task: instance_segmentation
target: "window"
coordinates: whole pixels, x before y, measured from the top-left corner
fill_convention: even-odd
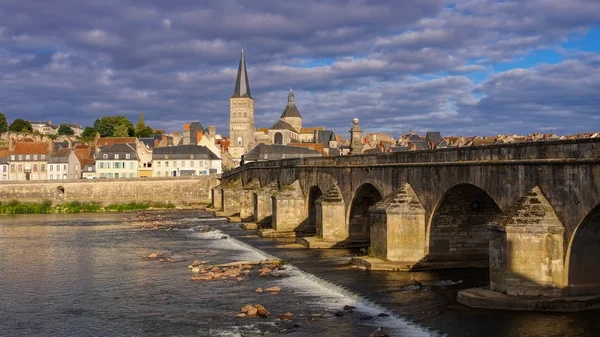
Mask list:
[[[65,170],[66,172],[67,168],[67,164],[64,164],[63,166],[63,170]]]
[[[16,169],[20,172],[24,171],[23,170],[23,165],[22,164],[18,164],[18,169]]]
[[[185,161],[181,161],[181,166],[184,167],[185,167]]]
[[[2,170],[3,172],[7,172],[7,166],[5,165],[3,165]]]
[[[119,154],[115,154],[114,157],[114,159],[119,159]]]
[[[190,161],[190,167],[194,167],[195,165],[194,166],[195,162],[196,161]]]
[[[49,171],[53,172],[51,171],[53,171],[53,166],[51,163],[49,166]]]
[[[11,164],[10,167],[10,171],[15,171],[15,164]]]
[[[92,171],[92,167],[90,165],[88,168],[89,173],[90,172]]]
[[[40,170],[42,171],[46,171],[46,165],[45,164],[41,164],[41,166]]]
[[[36,154],[33,155],[33,160],[38,160],[38,155]]]
[[[49,177],[49,179],[53,179],[53,174],[50,174]]]
[[[45,154],[42,154],[41,156],[41,160],[45,160],[46,157]]]
[[[23,160],[23,155],[19,154],[18,156],[18,160],[21,160],[19,161]]]
[[[103,159],[108,159],[108,154],[103,154]]]
[[[30,160],[31,158],[32,157],[28,154],[25,156],[26,160]]]
[[[165,167],[169,167],[169,161],[165,161]]]
[[[126,154],[126,159],[130,159],[130,154]]]
[[[130,178],[134,178],[134,173],[131,173],[129,174]]]
[[[13,160],[15,160],[15,155],[11,155],[11,160],[15,161]]]
[[[161,162],[159,161],[156,162],[156,167],[160,168],[161,166]]]
[[[33,171],[36,172],[37,172],[38,165],[37,164],[33,164]]]

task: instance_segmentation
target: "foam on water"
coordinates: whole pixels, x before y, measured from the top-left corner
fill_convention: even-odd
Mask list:
[[[345,288],[303,271],[290,264],[286,264],[285,273],[289,276],[274,282],[299,292],[317,296],[322,299],[317,303],[323,307],[333,310],[339,310],[345,305],[355,306],[357,311],[376,318],[363,323],[376,327],[380,326],[399,336],[430,337],[439,335],[438,333],[426,329],[410,322],[387,309]],[[216,247],[230,248],[235,245],[241,254],[235,258],[246,260],[255,260],[276,259],[276,257],[229,236],[218,229],[210,232],[194,234],[203,239],[215,239]],[[389,315],[389,317],[376,317],[382,313]],[[230,331],[226,333],[237,333]]]

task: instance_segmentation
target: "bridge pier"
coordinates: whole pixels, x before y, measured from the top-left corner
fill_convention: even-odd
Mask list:
[[[242,184],[240,180],[234,180],[226,184],[222,189],[222,210],[225,215],[230,216],[239,215],[241,208],[241,200],[240,195],[242,191]]]
[[[347,247],[353,244],[348,242],[349,234],[345,213],[346,207],[341,193],[338,186],[335,183],[327,192],[316,200],[314,209],[314,217],[316,233],[316,237],[306,237],[298,238],[297,242],[308,248],[334,248]],[[313,215],[309,214],[309,218]]]
[[[256,191],[260,188],[260,183],[256,180],[252,180],[242,189],[240,197],[240,220],[243,222],[252,222],[254,219],[254,207],[253,196]]]
[[[223,208],[222,186],[223,185],[218,185],[211,190],[212,208],[216,209],[217,210],[222,210]]]
[[[567,273],[565,269],[563,236],[564,228],[550,204],[539,188],[535,187],[516,203],[502,214],[496,223],[491,225],[490,250],[490,283],[489,288],[466,289],[459,292],[457,298],[458,302],[471,307],[514,310],[575,311],[600,307],[600,296],[588,296],[570,297],[567,290]]]
[[[285,186],[272,197],[272,229],[265,229],[259,230],[258,234],[263,237],[288,237],[303,236],[302,229],[307,218],[306,213],[305,199],[299,181],[293,183]]]
[[[271,226],[273,209],[272,208],[273,204],[272,200],[272,196],[278,191],[278,186],[276,181],[275,181],[268,184],[262,188],[257,190],[253,194],[253,205],[254,209],[253,213],[254,217],[254,222],[261,227],[266,227]]]

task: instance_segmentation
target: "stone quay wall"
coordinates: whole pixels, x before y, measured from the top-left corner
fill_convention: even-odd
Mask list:
[[[211,189],[219,184],[219,178],[215,176],[205,176],[203,177],[149,178],[121,179],[75,180],[29,181],[7,182],[0,183],[0,202],[7,202],[13,200],[17,200],[21,202],[41,202],[45,200],[50,200],[55,204],[74,201],[87,202],[98,202],[104,204],[135,202],[170,202],[176,205],[211,203]]]

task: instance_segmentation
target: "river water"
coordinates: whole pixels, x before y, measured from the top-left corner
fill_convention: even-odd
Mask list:
[[[353,269],[348,263],[355,252],[347,250],[305,250],[288,239],[274,240],[260,239],[239,227],[200,211],[176,211],[115,214],[10,216],[0,217],[0,336],[335,336],[367,336],[380,326],[391,336],[596,336],[600,330],[600,311],[569,314],[518,313],[465,308],[455,302],[456,291],[468,287],[485,285],[488,271],[475,269],[412,273],[370,272]],[[254,270],[240,281],[234,279],[190,282],[192,275],[187,266],[196,260],[211,264],[250,260],[254,261],[279,258],[287,262],[279,277],[261,277]],[[267,318],[235,316],[245,304],[263,304],[272,313]],[[256,293],[255,288],[282,287],[280,294]],[[291,320],[280,320],[277,316],[290,311],[295,317]],[[146,258],[152,252],[170,260]],[[345,304],[356,307],[355,311],[343,311]]]

